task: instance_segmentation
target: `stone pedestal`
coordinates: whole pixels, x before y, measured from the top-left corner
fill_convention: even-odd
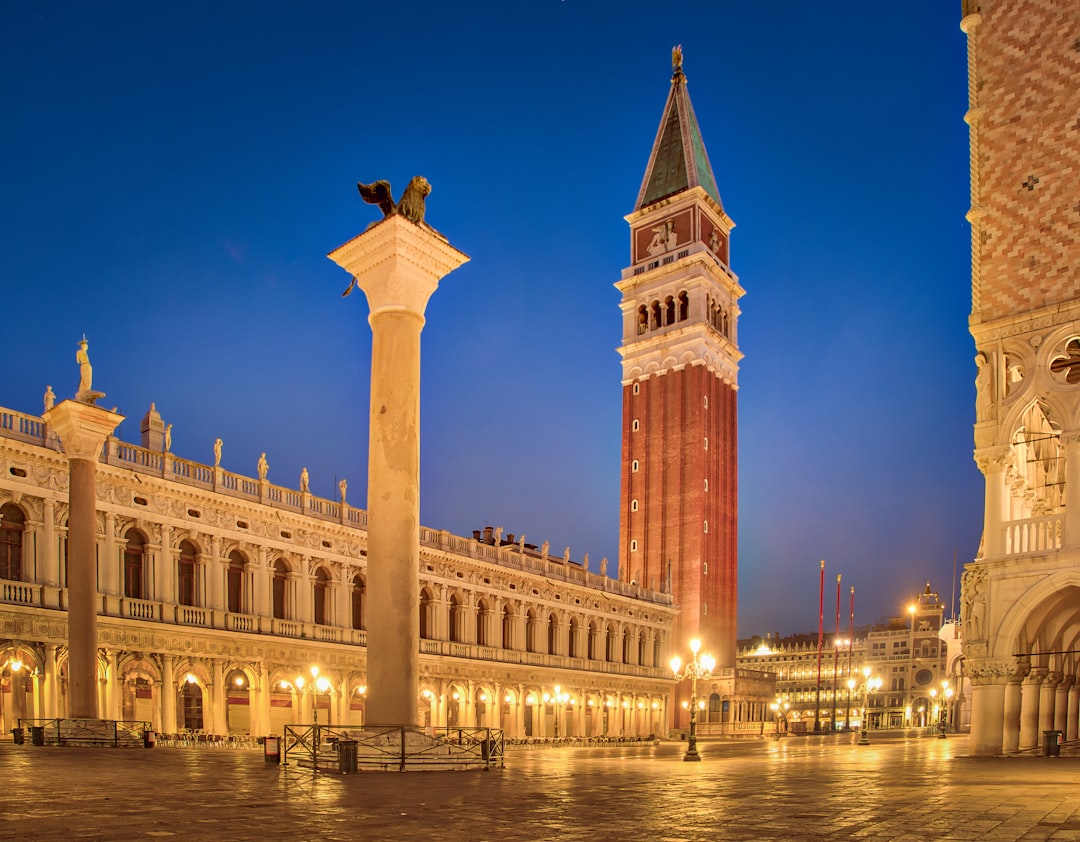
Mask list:
[[[106,439],[125,418],[120,414],[74,400],[65,400],[46,412],[43,419],[59,436],[69,464],[68,577],[68,665],[70,717],[92,719],[98,718],[97,641],[96,521],[96,466]]]
[[[368,570],[367,677],[369,697],[366,722],[377,725],[418,725],[419,637],[419,501],[420,339],[426,305],[441,278],[467,261],[468,257],[448,244],[443,238],[399,215],[390,216],[328,255],[354,277],[367,296],[373,337],[370,412],[368,502]]]

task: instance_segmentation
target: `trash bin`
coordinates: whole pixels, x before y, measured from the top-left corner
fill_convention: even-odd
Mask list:
[[[144,748],[151,748],[155,747],[156,741],[156,732],[151,729],[145,729],[143,736],[143,744]]]
[[[37,746],[45,746],[45,731],[44,726],[30,726],[31,740],[32,745]]]
[[[354,740],[345,740],[339,739],[337,742],[337,747],[339,763],[339,771],[343,774],[357,773],[358,765],[358,743]]]
[[[280,738],[276,736],[268,736],[263,739],[264,751],[264,759],[265,763],[280,764]]]
[[[13,737],[13,743],[16,745],[20,745],[24,744],[24,730],[20,727],[18,728],[10,729]]]
[[[1060,756],[1060,748],[1061,730],[1043,730],[1043,756],[1052,757]]]

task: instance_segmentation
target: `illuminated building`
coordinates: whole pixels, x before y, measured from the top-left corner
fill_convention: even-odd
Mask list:
[[[824,731],[859,726],[860,699],[849,695],[848,681],[869,668],[873,676],[882,678],[882,687],[869,699],[868,718],[871,729],[933,726],[935,708],[941,716],[940,700],[945,694],[943,687],[952,688],[951,700],[962,686],[954,675],[943,633],[952,631],[952,624],[943,624],[944,605],[929,585],[909,603],[906,613],[885,623],[855,627],[853,638],[845,631],[839,636],[827,635],[822,651],[820,720]],[[775,674],[776,698],[786,706],[787,729],[798,734],[813,731],[818,669],[818,638],[815,632],[782,637],[773,634],[740,641],[738,666]],[[966,725],[965,715],[954,706],[947,713],[950,728],[957,731]]]
[[[973,682],[971,750],[976,754],[991,755],[1039,746],[1043,731],[1058,730],[1070,741],[1078,738],[1080,623],[1074,610],[1080,595],[1080,275],[1080,139],[1076,116],[1080,111],[1080,4],[1075,0],[963,0],[961,25],[968,45],[971,200],[972,308],[968,326],[976,346],[975,460],[985,479],[984,527],[979,551],[962,576],[961,624],[965,673]]]

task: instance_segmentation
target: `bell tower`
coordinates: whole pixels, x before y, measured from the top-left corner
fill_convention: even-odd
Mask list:
[[[630,226],[630,264],[615,287],[622,293],[622,377],[623,393],[619,579],[657,590],[670,590],[681,610],[673,631],[672,645],[682,650],[696,636],[721,668],[734,666],[736,646],[737,552],[737,371],[741,354],[737,345],[738,300],[744,293],[730,267],[729,236],[735,222],[725,213],[687,89],[680,48],[675,48],[670,89],[634,210],[626,219]]]

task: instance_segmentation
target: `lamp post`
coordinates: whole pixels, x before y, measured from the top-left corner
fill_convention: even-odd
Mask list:
[[[701,761],[696,745],[697,705],[697,680],[710,678],[715,665],[715,659],[710,655],[706,654],[698,655],[701,645],[700,639],[693,639],[690,643],[692,655],[692,661],[686,665],[684,670],[682,660],[677,656],[672,658],[670,664],[676,680],[681,681],[688,677],[691,679],[690,724],[688,746],[683,761]]]
[[[862,694],[863,701],[859,745],[865,745],[869,744],[868,735],[868,713],[869,697],[882,686],[882,680],[879,676],[871,678],[871,670],[868,666],[863,669],[864,680],[858,687]],[[853,678],[848,680],[849,690],[856,690],[856,682]]]
[[[562,691],[560,685],[555,685],[553,694],[544,693],[543,699],[546,704],[553,704],[555,708],[554,725],[554,738],[559,739],[559,723],[562,709],[568,702],[570,697],[568,693]]]
[[[313,724],[317,730],[318,726],[318,694],[327,692],[330,688],[330,681],[324,676],[319,676],[319,668],[316,666],[311,666],[310,671],[312,679],[310,684],[307,683],[303,676],[299,676],[295,679],[294,684],[301,696],[306,687],[310,689],[312,694]]]
[[[934,701],[933,718],[936,724],[938,734],[938,738],[946,739],[948,712],[948,708],[954,693],[947,680],[942,681],[941,697],[940,704],[937,700],[938,692],[936,688],[930,690],[931,697]]]
[[[780,724],[782,716],[786,723],[787,717],[787,712],[790,706],[789,703],[781,701],[780,697],[777,697],[775,702],[769,706],[774,713],[775,723],[775,739],[780,739],[781,735]]]

